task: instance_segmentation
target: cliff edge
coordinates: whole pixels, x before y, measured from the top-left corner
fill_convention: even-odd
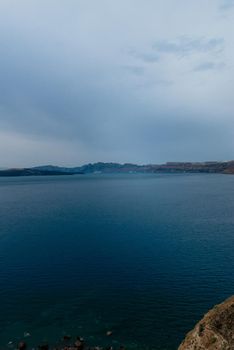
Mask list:
[[[195,327],[192,331],[188,333],[186,337],[177,350],[234,350],[234,295],[221,304],[217,305],[205,315],[201,321],[197,323]]]

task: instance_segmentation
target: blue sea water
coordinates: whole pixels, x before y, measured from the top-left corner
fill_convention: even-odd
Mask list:
[[[201,174],[159,175],[128,174],[124,175],[88,175],[44,177],[0,178],[0,350],[14,347],[16,342],[24,338],[24,331],[32,335],[25,340],[33,347],[46,340],[54,344],[65,334],[84,336],[89,344],[112,345],[117,348],[122,343],[129,349],[175,350],[185,335],[210,307],[234,293],[234,176]],[[114,331],[111,337],[105,336],[108,330]]]

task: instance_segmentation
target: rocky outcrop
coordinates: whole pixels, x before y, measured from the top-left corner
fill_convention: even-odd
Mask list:
[[[216,306],[206,314],[203,318],[195,327],[192,331],[188,333],[185,339],[179,347],[178,350],[234,350],[234,296],[233,296],[224,302]]]

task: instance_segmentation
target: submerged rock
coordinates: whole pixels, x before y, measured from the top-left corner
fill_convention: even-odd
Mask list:
[[[22,341],[20,342],[19,342],[18,346],[18,350],[24,350],[28,347],[27,346],[26,342]]]
[[[32,335],[28,332],[24,332],[24,337],[30,337]]]
[[[44,345],[39,345],[38,348],[38,350],[49,350],[49,345],[47,344],[42,344]]]
[[[64,342],[65,341],[71,340],[71,336],[69,335],[64,335],[63,338]]]
[[[77,339],[74,345],[76,346],[74,347],[78,350],[82,350],[84,347],[84,339],[79,337],[77,337]]]
[[[185,339],[179,347],[178,350],[234,350],[234,296],[233,296],[224,302],[216,306],[206,314],[203,318],[195,327],[192,331],[188,333]]]

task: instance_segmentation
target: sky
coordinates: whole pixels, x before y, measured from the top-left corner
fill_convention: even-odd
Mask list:
[[[234,38],[234,0],[41,0],[0,0],[0,167],[20,167],[47,164],[74,166],[97,161],[130,162],[142,164],[181,161],[227,160],[234,159]]]

